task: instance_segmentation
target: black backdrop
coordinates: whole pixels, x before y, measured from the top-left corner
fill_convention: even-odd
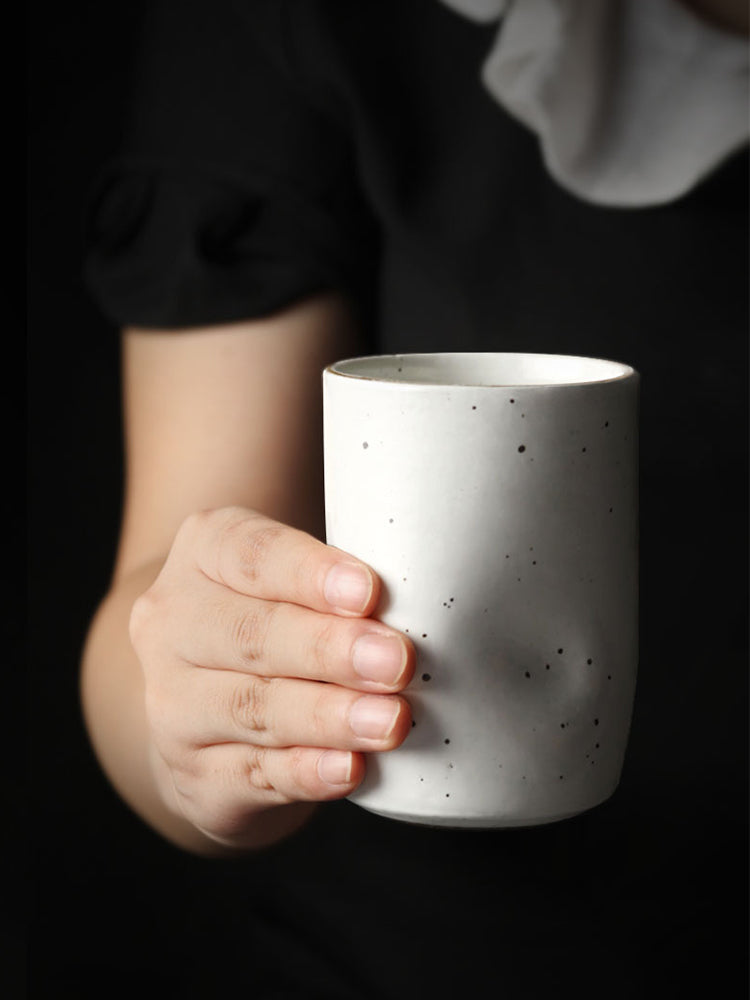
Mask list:
[[[193,897],[209,908],[229,872],[182,856],[164,845],[119,802],[100,773],[88,746],[78,703],[78,661],[88,621],[107,584],[119,518],[121,473],[118,336],[89,299],[81,281],[82,219],[86,196],[101,162],[116,145],[127,76],[127,58],[143,4],[109,4],[80,0],[65,4],[34,0],[28,6],[28,478],[28,610],[27,621],[29,789],[29,995],[38,998],[120,996],[142,987],[148,995],[177,981],[183,944],[194,945]],[[7,943],[19,955],[19,916],[13,913]],[[205,871],[206,893],[199,890]]]
[[[129,995],[138,988],[185,991],[187,984],[178,972],[183,958],[196,948],[206,951],[205,980],[193,979],[193,995],[211,995],[211,968],[221,961],[221,936],[231,919],[232,866],[185,857],[162,843],[121,804],[100,773],[88,746],[78,706],[78,659],[90,616],[107,584],[119,517],[121,462],[117,331],[102,317],[88,297],[81,280],[82,216],[86,194],[104,157],[115,147],[127,80],[126,65],[142,4],[112,5],[79,0],[65,5],[39,0],[29,3],[29,366],[28,623],[31,877],[29,883],[31,997]],[[732,954],[743,972],[746,870],[742,823],[730,841],[737,851],[723,860],[722,875],[730,874],[730,909],[715,916],[732,936],[719,961]],[[744,730],[726,743],[732,755],[719,794],[736,796],[735,805],[718,809],[717,822],[737,822],[744,812]],[[745,400],[739,401],[737,490],[745,491]],[[708,879],[717,857],[687,858],[686,878]],[[746,548],[742,544],[723,566],[744,589]]]

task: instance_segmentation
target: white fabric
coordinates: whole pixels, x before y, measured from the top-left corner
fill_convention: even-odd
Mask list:
[[[712,27],[674,0],[441,0],[458,13],[481,23],[501,19],[495,43],[481,69],[482,81],[492,96],[510,113],[538,135],[546,168],[565,189],[589,202],[618,207],[649,206],[680,198],[750,138],[748,99],[749,44],[746,39]]]

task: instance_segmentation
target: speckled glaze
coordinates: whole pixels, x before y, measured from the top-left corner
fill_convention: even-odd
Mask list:
[[[505,354],[383,356],[339,362],[323,373],[327,541],[370,563],[384,582],[384,598],[376,617],[409,634],[418,651],[418,670],[406,694],[413,710],[413,731],[399,750],[369,757],[365,781],[350,798],[371,812],[411,822],[454,827],[509,827],[555,822],[594,807],[613,794],[620,777],[631,718],[637,666],[637,436],[638,374],[624,364],[568,356]]]

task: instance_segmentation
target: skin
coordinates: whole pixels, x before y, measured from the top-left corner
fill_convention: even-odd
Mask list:
[[[123,385],[127,467],[122,530],[111,585],[91,624],[82,660],[81,691],[85,720],[96,755],[118,793],[143,820],[176,846],[201,855],[225,855],[260,848],[289,835],[309,820],[318,803],[347,796],[363,779],[366,753],[386,752],[401,744],[411,728],[410,708],[401,694],[414,672],[414,649],[407,638],[375,620],[380,584],[374,571],[352,556],[322,543],[321,370],[333,360],[359,352],[356,328],[343,300],[327,295],[300,304],[268,319],[184,331],[128,330],[123,333]]]

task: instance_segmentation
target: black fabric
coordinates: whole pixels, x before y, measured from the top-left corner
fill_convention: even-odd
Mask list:
[[[321,288],[339,288],[358,305],[377,351],[528,350],[610,357],[633,364],[642,374],[642,649],[636,707],[623,781],[612,800],[592,812],[550,827],[500,832],[450,832],[388,822],[345,802],[327,806],[299,836],[238,864],[209,863],[223,889],[220,923],[228,960],[225,984],[262,998],[428,998],[490,996],[529,1000],[548,995],[586,997],[679,996],[689,988],[729,996],[744,943],[746,737],[746,554],[747,153],[739,154],[680,202],[646,210],[608,210],[587,205],[560,190],[543,170],[535,138],[501,111],[482,89],[478,70],[496,30],[461,18],[435,0],[190,3],[154,4],[139,67],[140,93],[124,158],[109,167],[93,205],[86,279],[105,312],[118,323],[175,327],[262,315]]]
[[[334,123],[312,110],[286,58],[281,3],[205,4],[192,0],[185,4],[157,4],[150,7],[138,56],[133,112],[121,159],[107,166],[92,200],[88,223],[87,281],[107,316],[116,323],[171,328],[263,315],[319,290],[339,286],[356,303],[367,302],[367,280],[376,232],[357,186],[350,138]]]

